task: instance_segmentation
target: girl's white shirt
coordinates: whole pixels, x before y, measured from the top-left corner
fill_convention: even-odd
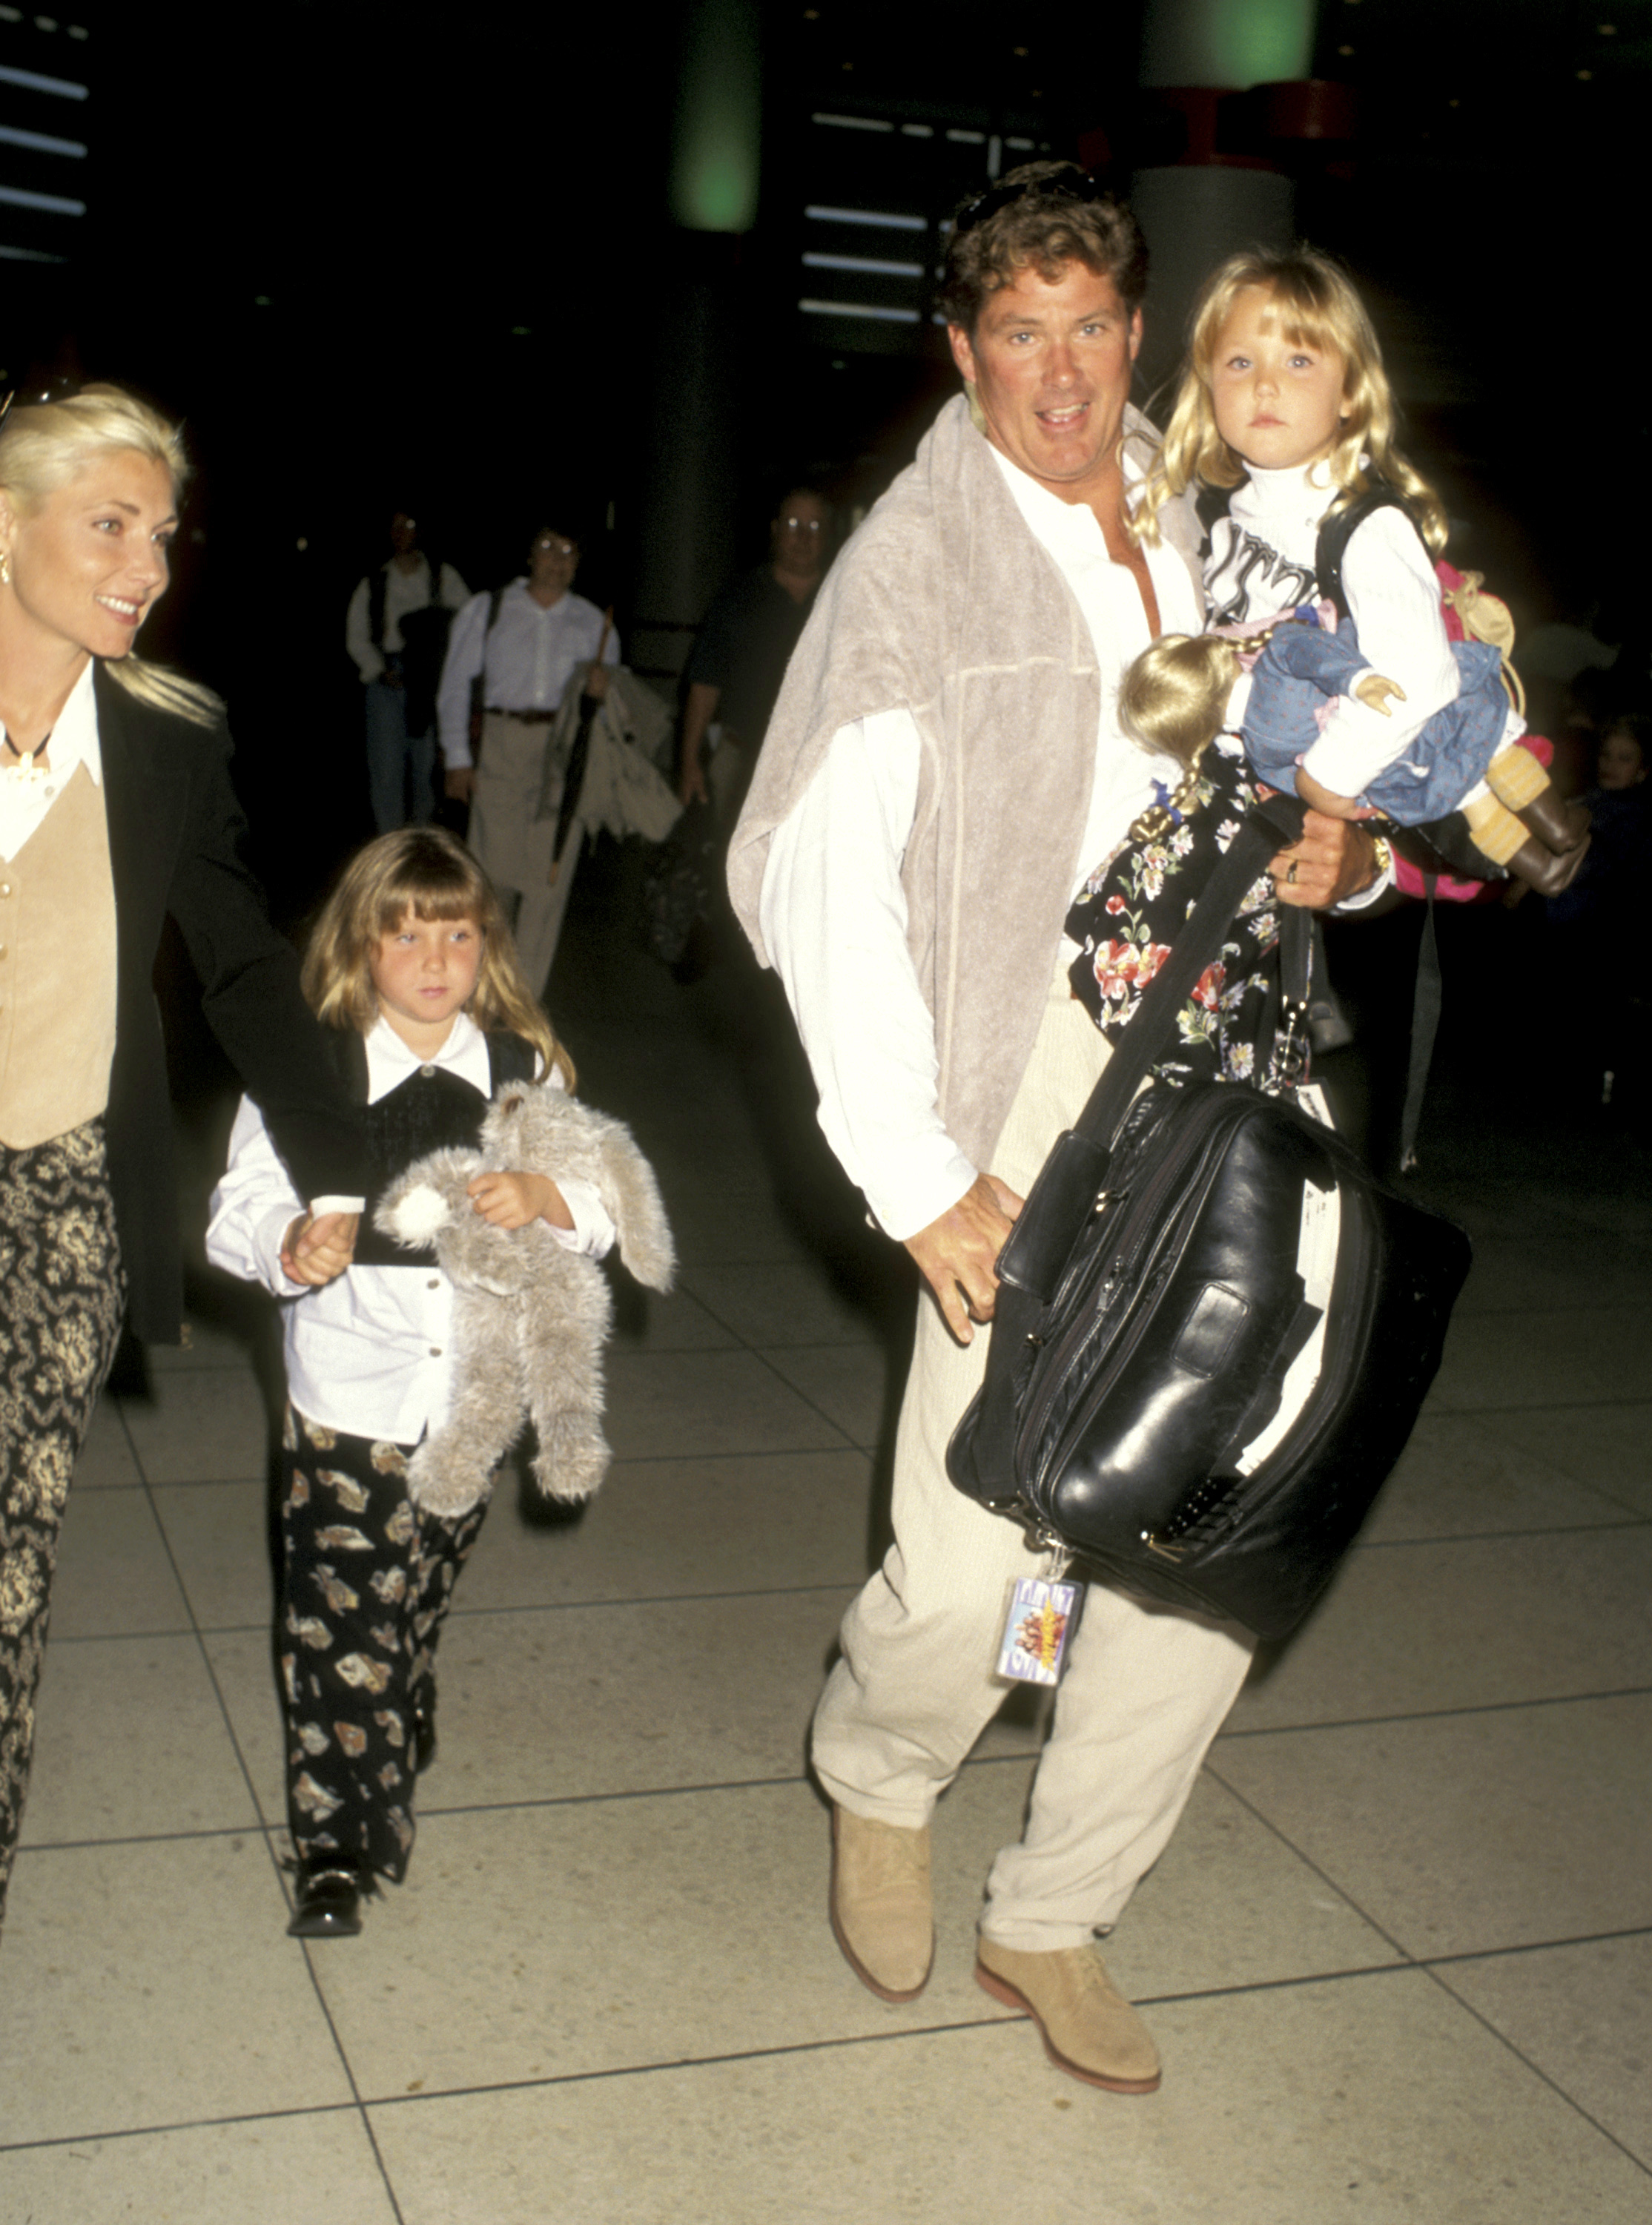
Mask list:
[[[432,1265],[355,1266],[319,1290],[291,1283],[280,1268],[280,1243],[294,1214],[304,1210],[255,1104],[244,1096],[232,1129],[227,1170],[213,1195],[206,1247],[212,1263],[244,1279],[257,1281],[283,1301],[283,1338],[289,1398],[311,1421],[358,1436],[411,1445],[445,1418],[451,1396],[453,1291],[447,1277]],[[462,1012],[440,1051],[428,1060],[418,1057],[382,1017],[366,1037],[370,1102],[375,1102],[424,1067],[442,1067],[489,1097],[491,1076],[485,1037]],[[614,1243],[615,1228],[594,1188],[573,1180],[558,1183],[575,1225],[566,1232],[545,1224],[517,1233],[522,1241],[554,1240],[567,1249],[600,1258]]]
[[[794,1014],[820,1099],[819,1119],[828,1143],[887,1233],[903,1239],[943,1214],[971,1186],[978,1171],[946,1132],[939,1113],[936,1036],[907,943],[908,910],[900,871],[915,815],[921,743],[909,711],[896,707],[849,724],[835,733],[821,770],[772,840],[760,897],[762,931]],[[1029,530],[1054,561],[1085,615],[1102,675],[1094,776],[1075,897],[1091,870],[1121,844],[1133,819],[1152,801],[1155,778],[1175,784],[1180,766],[1146,753],[1117,724],[1117,692],[1125,670],[1152,637],[1138,585],[1129,567],[1111,560],[1098,521],[1086,504],[1064,503],[996,451],[992,452]],[[1203,624],[1199,594],[1182,557],[1165,545],[1144,550],[1164,631],[1198,633]],[[1125,458],[1132,491],[1142,472]],[[1035,830],[1010,830],[1010,838],[1035,839]],[[1063,962],[1079,954],[1064,938]]]
[[[1364,668],[1396,681],[1405,693],[1385,716],[1348,694],[1336,697],[1318,741],[1305,753],[1303,768],[1335,794],[1357,798],[1379,773],[1402,759],[1422,726],[1460,693],[1460,676],[1441,615],[1440,586],[1431,557],[1405,512],[1387,505],[1364,520],[1350,537],[1342,563],[1343,586]],[[1319,527],[1339,491],[1322,460],[1311,466],[1271,471],[1248,467],[1249,478],[1231,496],[1227,516],[1214,525],[1205,584],[1214,616],[1243,623],[1265,619],[1306,599],[1313,579]],[[1229,707],[1230,722],[1241,720],[1249,682],[1242,681]],[[1504,743],[1523,730],[1521,721],[1511,719]]]

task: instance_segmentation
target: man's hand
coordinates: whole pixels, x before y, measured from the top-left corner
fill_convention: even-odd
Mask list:
[[[468,804],[472,799],[475,778],[475,768],[472,765],[449,767],[445,773],[445,793],[448,799]]]
[[[307,1212],[294,1219],[284,1233],[279,1262],[288,1280],[318,1288],[333,1280],[351,1265],[359,1224],[358,1214],[333,1213],[316,1217]]]
[[[947,1212],[905,1242],[933,1291],[949,1330],[960,1344],[968,1345],[974,1337],[973,1322],[991,1321],[994,1311],[997,1281],[994,1265],[1024,1201],[996,1177],[983,1174]]]
[[[566,1230],[573,1227],[573,1217],[556,1183],[546,1176],[523,1171],[488,1171],[476,1176],[466,1187],[475,1211],[491,1225],[509,1231],[522,1228],[540,1219]]]
[[[708,801],[708,796],[704,764],[698,758],[692,764],[684,763],[679,780],[678,789],[679,800],[685,808],[695,802]]]
[[[604,700],[609,692],[610,674],[607,667],[598,662],[593,662],[587,669],[582,691],[584,694],[598,702]]]
[[[1311,808],[1307,812],[1301,840],[1274,858],[1269,866],[1280,903],[1317,910],[1328,909],[1369,887],[1377,876],[1377,856],[1371,836],[1349,821]]]

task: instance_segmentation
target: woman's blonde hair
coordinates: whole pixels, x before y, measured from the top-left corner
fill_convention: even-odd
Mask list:
[[[453,835],[439,827],[413,827],[383,835],[364,846],[348,862],[315,920],[302,963],[301,985],[306,998],[323,1024],[367,1034],[380,1017],[370,967],[378,943],[411,913],[422,921],[474,920],[481,932],[482,953],[476,986],[466,1010],[479,1029],[514,1032],[538,1051],[547,1072],[557,1068],[571,1092],[576,1081],[573,1065],[522,974],[512,937],[493,888],[474,856]]]
[[[20,516],[32,515],[54,493],[101,456],[132,450],[167,468],[175,498],[181,496],[189,469],[180,428],[141,399],[112,384],[95,384],[61,397],[14,403],[0,428],[0,485]],[[130,656],[103,661],[111,677],[139,700],[202,725],[215,725],[223,716],[222,702],[212,692],[163,669]]]
[[[1335,262],[1304,244],[1286,252],[1257,248],[1231,256],[1207,279],[1193,311],[1189,345],[1173,412],[1132,525],[1138,539],[1157,542],[1157,512],[1164,501],[1197,484],[1234,488],[1245,480],[1245,464],[1217,430],[1212,395],[1213,358],[1223,327],[1242,291],[1264,288],[1287,341],[1340,354],[1344,363],[1344,420],[1326,461],[1338,493],[1333,511],[1367,490],[1375,478],[1385,480],[1404,495],[1431,555],[1439,555],[1448,536],[1446,515],[1437,496],[1394,446],[1396,409],[1376,334],[1355,287]]]
[[[1239,669],[1240,643],[1221,635],[1171,635],[1161,637],[1134,660],[1119,688],[1120,723],[1133,739],[1157,753],[1176,758],[1190,771],[1222,726],[1225,708]]]

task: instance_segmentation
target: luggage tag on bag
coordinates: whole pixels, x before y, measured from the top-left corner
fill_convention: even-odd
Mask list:
[[[1053,1687],[1059,1682],[1067,1642],[1074,1623],[1080,1588],[1079,1585],[1030,1577],[1015,1581],[997,1664],[999,1677]]]

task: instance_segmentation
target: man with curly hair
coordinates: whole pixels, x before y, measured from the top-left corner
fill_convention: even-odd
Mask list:
[[[1167,504],[1156,547],[1134,541],[1130,513],[1157,436],[1127,399],[1141,338],[1146,249],[1135,219],[1073,164],[1028,164],[965,205],[955,219],[942,300],[965,385],[829,574],[789,670],[731,854],[731,889],[758,954],[781,973],[820,1090],[822,1128],[883,1228],[910,1250],[927,1284],[897,1440],[891,1550],[850,1609],[813,1730],[813,1761],[833,1808],[832,1925],[855,1973],[883,2000],[910,2001],[927,1983],[932,1961],[930,1815],[1005,1695],[996,1670],[1012,1579],[1042,1573],[1020,1529],[954,1492],[944,1470],[947,1439],[981,1381],[999,1250],[1048,1149],[1083,1105],[1106,1057],[1106,1041],[1071,995],[1063,920],[1090,867],[1115,852],[1151,796],[1155,764],[1119,728],[1117,687],[1133,657],[1161,631],[1201,629],[1196,523],[1185,504]],[[1149,2092],[1161,2079],[1155,2045],[1094,1950],[1168,1838],[1251,1657],[1246,1632],[1092,1584],[1072,1643],[1024,1832],[992,1865],[978,1946],[977,1978],[996,1999],[1030,2011],[1060,2067],[1110,2091]],[[1324,820],[1275,864],[1282,900],[1324,905],[1371,880],[1372,851],[1364,834]]]

